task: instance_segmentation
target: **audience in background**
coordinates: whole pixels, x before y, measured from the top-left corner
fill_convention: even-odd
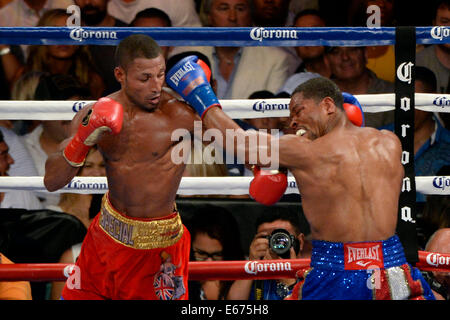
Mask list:
[[[36,89],[41,79],[47,73],[40,71],[31,71],[22,75],[14,84],[11,94],[11,99],[18,101],[27,100],[25,101],[35,100],[35,95]],[[12,124],[14,132],[21,136],[31,132],[34,128],[40,124],[40,120],[13,120]]]
[[[433,71],[437,79],[437,93],[450,93],[450,43],[440,43],[438,44],[430,45],[416,53],[416,65],[426,67]],[[432,3],[434,4],[433,9],[432,25],[446,27],[450,26],[450,2],[446,0],[436,0]],[[450,129],[450,113],[442,112],[440,115],[447,129]]]
[[[44,176],[45,172],[45,163],[49,155],[59,151],[59,143],[68,137],[69,132],[70,120],[45,120],[30,132],[22,137],[34,163],[39,176]],[[35,100],[85,100],[89,95],[89,90],[81,85],[77,80],[69,75],[59,74],[53,75],[46,75],[42,77],[37,87],[35,94]],[[39,192],[38,195],[46,208],[49,205],[57,205],[60,197],[60,193]]]
[[[349,7],[348,12],[349,25],[359,27],[379,28],[380,27],[392,27],[396,26],[397,22],[395,18],[395,1],[391,0],[358,0],[356,1],[352,1],[352,5]],[[392,82],[395,82],[395,56],[394,45],[377,45],[375,46],[367,46],[367,67],[371,70],[381,79]],[[379,13],[373,10],[374,6],[378,7]]]
[[[432,176],[437,175],[438,171],[442,168],[450,165],[450,131],[444,127],[434,113],[415,109],[414,129],[414,146],[415,176]],[[418,65],[415,69],[415,93],[436,93],[436,78],[433,72],[429,69]],[[416,197],[416,201],[421,202],[425,202],[425,195],[417,192]],[[394,122],[388,125],[381,128],[394,131]]]
[[[297,55],[301,60],[302,62],[296,71],[296,73],[303,72],[308,72],[317,73],[328,78],[332,75],[328,64],[324,57],[325,47],[323,46],[299,46],[295,48]],[[326,23],[318,10],[309,9],[299,12],[295,18],[293,26],[299,28],[317,28],[326,27]]]
[[[2,120],[0,123],[0,133],[9,150],[10,160],[9,167],[6,173],[10,176],[37,176],[38,174],[30,154],[21,138],[18,134],[23,134],[24,123],[25,124],[31,123],[28,121],[14,121]],[[15,83],[12,95],[14,100],[34,100],[34,92],[42,73],[38,73],[25,77],[24,77]],[[41,208],[39,201],[36,204],[34,195],[32,195],[30,199],[26,201],[25,208]],[[4,207],[10,206],[5,201],[2,205]],[[26,192],[24,196],[28,198],[30,192]]]
[[[433,71],[437,79],[437,93],[449,93],[450,65],[450,43],[442,43],[428,46],[416,53],[416,62],[417,66],[423,66]],[[435,8],[435,15],[432,20],[432,25],[437,26],[450,26],[450,3],[447,1],[434,1],[437,5]]]
[[[354,95],[366,94],[389,93],[394,93],[394,84],[385,80],[378,78],[374,72],[367,68],[367,51],[366,47],[360,47],[341,46],[337,47],[327,47],[325,52],[325,57],[330,67],[331,73],[330,79],[337,84],[341,91],[350,93]],[[378,128],[394,121],[394,111],[385,111],[387,112],[369,113],[365,113],[365,126]]]
[[[0,9],[0,27],[34,27],[45,12],[51,9],[59,8],[64,9],[73,4],[73,0],[57,0],[59,1],[51,0],[15,0],[10,2]]]
[[[12,45],[0,44],[0,100],[9,100],[11,97],[11,91],[15,81],[19,78],[21,73],[24,66],[24,61],[23,52],[21,48],[16,45]]]
[[[279,90],[278,94],[285,94],[289,97],[296,87],[302,83],[310,79],[321,76],[329,78],[331,75],[331,71],[328,62],[324,57],[325,47],[323,46],[299,46],[294,48],[298,57],[302,62],[294,74],[290,76]],[[294,26],[299,28],[310,27],[325,27],[326,24],[319,11],[312,9],[307,9],[298,13],[294,20]]]
[[[420,248],[424,248],[426,243],[433,233],[437,230],[443,228],[450,228],[450,195],[427,195],[423,210],[418,215],[418,228],[423,233],[418,237]],[[437,175],[444,175],[449,173],[448,168],[446,171],[442,170]]]
[[[171,21],[168,15],[163,11],[159,9],[155,8],[148,8],[137,13],[136,16],[130,24],[130,26],[135,27],[171,27],[172,25]],[[167,46],[160,46],[163,51],[163,55],[167,61],[171,48],[173,47]]]
[[[31,287],[29,281],[14,281],[10,282],[6,281],[0,281],[0,300],[32,300]],[[12,264],[14,263],[1,253],[0,254],[0,264]]]
[[[299,1],[291,0],[290,3],[289,7],[290,15],[294,16],[298,13],[304,10],[308,9],[312,9],[319,10],[319,0],[305,0]]]
[[[289,11],[289,7],[291,0],[274,0],[270,1],[262,0],[252,0],[251,3],[252,18],[255,26],[268,27],[285,27],[292,26],[292,21],[293,17]]]
[[[368,58],[367,67],[374,72],[381,79],[392,82],[395,82],[395,45],[387,45],[385,46],[367,46]],[[366,0],[366,16],[368,19],[367,10],[367,6],[375,5],[380,8],[380,27],[394,27],[396,24],[394,13],[395,7],[395,1],[389,0]],[[361,26],[367,26],[367,24]]]
[[[36,210],[2,208],[0,211],[0,251],[12,261],[16,263],[57,263],[62,253],[73,245],[82,241],[86,233],[86,229],[80,220],[71,215],[46,209]],[[47,300],[49,296],[50,283],[43,281],[31,281],[31,287],[33,300]]]
[[[0,192],[0,208],[21,208],[29,210],[40,209],[43,207],[35,195],[31,191],[19,190],[8,190],[10,191]],[[2,132],[0,130],[0,176],[9,176],[10,166],[14,163],[14,159],[11,156],[9,152],[9,147],[5,140]]]
[[[249,260],[270,260],[282,258],[276,253],[275,253],[269,243],[269,238],[275,230],[279,231],[281,229],[293,236],[291,242],[293,246],[289,248],[289,252],[282,256],[285,259],[310,258],[312,247],[310,241],[306,240],[304,234],[300,231],[302,228],[297,214],[277,208],[270,210],[266,210],[256,219],[256,233],[250,245],[249,254]],[[292,289],[296,283],[296,279],[281,279],[272,280],[237,280],[233,283],[227,298],[233,300],[282,300],[293,291]]]
[[[236,221],[231,212],[221,207],[213,205],[206,205],[193,212],[191,219],[188,220],[187,225],[188,229],[191,234],[191,260],[196,261],[223,261],[244,260],[244,255],[240,239],[239,229]],[[206,280],[204,281],[189,281],[189,300],[222,300],[226,298],[233,281]]]
[[[120,85],[115,78],[114,73],[115,62],[114,58],[115,50],[115,46],[111,45],[89,45],[88,48],[94,65],[103,82],[105,87],[102,95],[107,95],[120,89]],[[80,7],[81,15],[81,22],[83,26],[94,27],[127,27],[126,23],[110,15],[107,10],[107,5],[110,0],[98,0],[94,1],[74,0],[74,3]]]
[[[0,126],[0,131],[2,134],[5,142],[9,148],[9,152],[14,162],[10,167],[9,172],[9,176],[33,176],[38,175],[33,161],[30,154],[20,136],[17,135],[13,130]]]
[[[194,0],[143,0],[110,0],[108,4],[108,13],[114,17],[123,21],[126,23],[130,23],[134,19],[136,14],[144,9],[153,7],[160,9],[168,14],[174,27],[201,27],[202,25],[195,6]]]
[[[428,272],[427,282],[429,282],[434,294],[438,300],[450,300],[450,272],[434,272]],[[430,252],[434,252],[446,254],[450,254],[450,228],[449,226],[439,229],[430,237],[425,249],[426,251]]]
[[[217,89],[216,94],[219,99],[245,99],[252,93],[259,90],[267,90],[272,92],[276,92],[295,68],[289,65],[289,55],[280,48],[272,47],[258,47],[248,46],[246,47],[197,47],[193,48],[177,47],[173,51],[191,51],[193,50],[201,52],[208,57],[211,62],[213,72],[217,81]],[[206,0],[203,7],[208,17],[208,26],[215,27],[250,27],[252,24],[250,6],[250,0]]]
[[[290,6],[291,0],[250,0],[253,24],[255,27],[291,27],[293,24],[293,20],[294,16],[293,12],[289,10]],[[289,46],[279,47],[288,54],[289,62],[290,66],[298,66],[299,62],[296,55],[294,47]]]
[[[14,176],[33,176],[37,175],[37,171],[29,153],[19,135],[25,134],[26,127],[32,127],[31,121],[16,121],[2,120],[0,123],[0,129],[3,134],[5,142],[8,144],[10,153],[14,161],[9,170],[9,175]],[[38,83],[43,73],[37,72],[21,77],[14,85],[12,92],[12,98],[15,100],[34,100],[34,93]]]
[[[66,10],[64,9],[73,4],[73,0],[14,0],[9,3],[0,9],[0,27],[35,27],[40,19],[46,11],[57,8]],[[26,58],[27,52],[27,45],[21,45],[22,50]]]
[[[84,46],[64,45],[31,45],[28,50],[29,54],[27,61],[25,71],[39,71],[48,72],[51,74],[66,74],[74,77],[84,86],[89,87],[92,98],[97,99],[102,96],[105,86],[103,81],[98,73],[91,56],[88,47]],[[46,11],[39,21],[37,26],[66,26],[66,21],[69,15],[62,9],[54,9]]]

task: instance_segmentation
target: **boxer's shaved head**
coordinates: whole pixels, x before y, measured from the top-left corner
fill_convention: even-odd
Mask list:
[[[163,53],[159,45],[150,37],[146,35],[142,34],[136,34],[127,37],[120,42],[116,49],[115,56],[115,60],[116,66],[120,66],[125,70],[127,70],[128,65],[132,62],[137,58],[143,58],[152,59],[157,57]]]

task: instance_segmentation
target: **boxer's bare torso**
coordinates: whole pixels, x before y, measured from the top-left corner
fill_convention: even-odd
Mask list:
[[[399,139],[393,133],[372,128],[360,128],[351,124],[343,112],[337,112],[338,116],[330,122],[317,122],[310,120],[318,115],[312,100],[303,99],[303,95],[299,93],[292,97],[290,105],[291,116],[294,130],[304,129],[306,132],[303,136],[287,135],[280,139],[280,164],[289,168],[295,177],[302,197],[302,205],[314,239],[339,242],[384,240],[394,235],[397,222],[398,201],[404,172],[401,162],[401,147]]]
[[[387,131],[383,132],[370,128],[360,128],[350,125],[335,129],[327,135],[313,141],[308,140],[302,137],[292,136],[297,142],[290,142],[288,148],[292,148],[292,153],[297,154],[297,164],[293,163],[289,168],[295,177],[301,195],[304,213],[310,225],[313,239],[337,242],[364,241],[384,240],[394,235],[397,222],[398,201],[403,175],[403,169],[400,162],[401,152],[395,136]],[[308,148],[306,158],[303,149]]]
[[[193,131],[195,115],[187,106],[175,100],[163,91],[162,98],[160,105],[154,112],[148,112],[129,108],[124,105],[124,120],[121,132],[118,136],[106,135],[98,144],[99,150],[104,156],[109,189],[109,199],[114,207],[125,214],[134,217],[155,217],[167,215],[173,211],[175,198],[185,167],[184,163],[176,164],[171,160],[172,150],[179,142],[170,140],[174,130],[182,128]],[[114,100],[123,103],[119,93],[109,96]]]
[[[306,133],[302,136],[289,134],[279,138],[279,165],[289,169],[295,177],[302,199],[304,213],[310,225],[313,239],[337,242],[368,241],[384,240],[394,235],[397,222],[398,201],[404,172],[401,162],[401,144],[396,135],[388,131],[382,131],[372,128],[360,128],[351,124],[343,111],[318,111],[319,107],[311,100],[305,101],[300,93],[291,97],[290,110],[293,130],[305,129]],[[206,126],[217,128],[224,132],[228,128],[240,129],[220,109],[214,108],[207,112],[203,120]],[[257,153],[261,146],[254,148],[246,146],[248,154]],[[327,112],[334,113],[333,118],[328,118]],[[259,133],[260,137],[266,135]]]
[[[109,190],[109,198],[113,207],[122,213],[132,217],[149,218],[165,216],[173,212],[175,198],[186,163],[175,164],[171,158],[172,150],[179,141],[172,141],[172,133],[177,129],[185,129],[189,132],[193,132],[195,120],[199,120],[198,115],[187,105],[178,101],[163,89],[165,63],[163,57],[153,59],[138,58],[128,69],[125,83],[131,87],[134,91],[122,89],[108,96],[122,105],[123,109],[123,123],[120,133],[114,135],[103,133],[97,145],[104,158]],[[63,157],[61,152],[50,157],[46,165],[46,176],[44,180],[48,189],[52,191],[61,188],[75,176],[79,168],[71,167]],[[76,134],[79,125],[92,106],[87,106],[77,113],[72,121],[71,128],[72,136]],[[72,137],[70,137],[61,144],[62,151]],[[139,99],[139,103],[134,103],[133,99]],[[139,106],[140,102],[144,107]]]
[[[104,158],[109,191],[109,198],[113,207],[122,213],[132,217],[142,217],[147,218],[164,216],[173,212],[175,198],[185,167],[184,163],[176,164],[171,160],[172,149],[180,142],[171,140],[172,131],[183,127],[192,133],[196,116],[190,108],[174,99],[163,90],[158,108],[151,112],[127,106],[120,91],[112,94],[108,97],[122,104],[124,111],[124,118],[121,132],[117,135],[112,135],[105,133],[97,145]],[[77,114],[72,126],[74,131],[90,108],[90,105]]]

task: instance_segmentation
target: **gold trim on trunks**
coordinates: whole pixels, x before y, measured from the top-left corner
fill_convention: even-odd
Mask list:
[[[102,201],[101,214],[99,220],[99,225],[104,232],[117,242],[128,247],[139,249],[152,249],[168,247],[177,243],[183,234],[183,225],[179,214],[174,207],[174,213],[166,217],[146,220],[131,219],[126,217],[114,209],[110,203],[108,197],[108,193],[106,193]]]

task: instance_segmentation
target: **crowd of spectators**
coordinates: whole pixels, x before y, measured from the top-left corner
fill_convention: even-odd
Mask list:
[[[80,7],[82,25],[92,27],[252,27],[289,27],[368,26],[375,18],[366,8],[376,5],[380,11],[379,26],[450,26],[450,1],[432,0],[432,4],[390,0],[340,1],[310,0],[299,1],[289,0],[102,0],[93,1],[73,0],[0,0],[0,27],[65,26],[72,15],[65,10],[72,4]],[[331,47],[317,46],[282,47],[162,46],[168,67],[185,56],[194,53],[209,63],[212,73],[211,84],[219,99],[260,99],[287,98],[300,83],[315,77],[326,77],[334,80],[341,90],[354,94],[395,93],[395,53],[392,45],[358,47],[338,46]],[[76,45],[10,45],[0,42],[0,100],[94,100],[118,90],[120,86],[114,76],[114,46]],[[0,176],[44,176],[45,160],[68,135],[67,121],[0,120]],[[91,218],[88,213],[92,198],[27,191],[0,192],[0,210],[46,210],[55,213],[72,215],[82,223],[67,222],[64,228],[72,228],[74,236],[51,254],[59,259],[50,262],[74,260],[71,247],[77,245]],[[450,112],[433,113],[415,110],[414,146],[416,175],[447,175],[450,164]],[[238,250],[230,250],[238,241],[229,238],[230,228],[235,228],[232,216],[222,208],[211,207],[197,213],[200,218],[189,221],[193,244],[192,260],[230,260],[247,258]],[[416,47],[416,93],[450,93],[450,43]],[[277,299],[288,293],[296,279],[286,279],[282,281],[264,282],[241,281],[231,282],[207,281],[192,284],[192,297],[196,299],[256,299],[257,287],[264,284],[262,299]],[[249,248],[243,248],[249,259],[275,258],[267,249],[267,235],[275,228],[286,227],[300,242],[300,251],[290,258],[308,257],[309,242],[294,221],[274,209],[271,216],[248,228],[255,236]],[[425,209],[417,214],[427,233],[419,245],[421,250],[436,231],[450,227],[448,220],[450,196],[439,196],[440,206],[431,205],[435,198],[417,194],[417,202]],[[222,176],[251,175],[250,168],[228,165],[188,164],[184,176]],[[278,129],[281,134],[289,133],[289,118],[264,118],[260,119],[236,119],[243,129]],[[0,298],[20,299],[49,298],[49,288],[46,296],[38,292],[34,295],[27,282],[6,285],[0,282]],[[366,126],[393,131],[394,111],[365,114]],[[84,176],[103,176],[99,151],[94,151],[96,171],[85,168]],[[0,263],[9,263],[16,254],[11,251],[0,254]],[[448,277],[429,275],[449,291]],[[0,251],[6,250],[1,232],[8,233],[0,224]],[[449,249],[430,241],[433,251]],[[56,284],[51,298],[57,298],[60,287]],[[256,244],[265,253],[257,255]],[[73,214],[82,207],[83,215]]]

